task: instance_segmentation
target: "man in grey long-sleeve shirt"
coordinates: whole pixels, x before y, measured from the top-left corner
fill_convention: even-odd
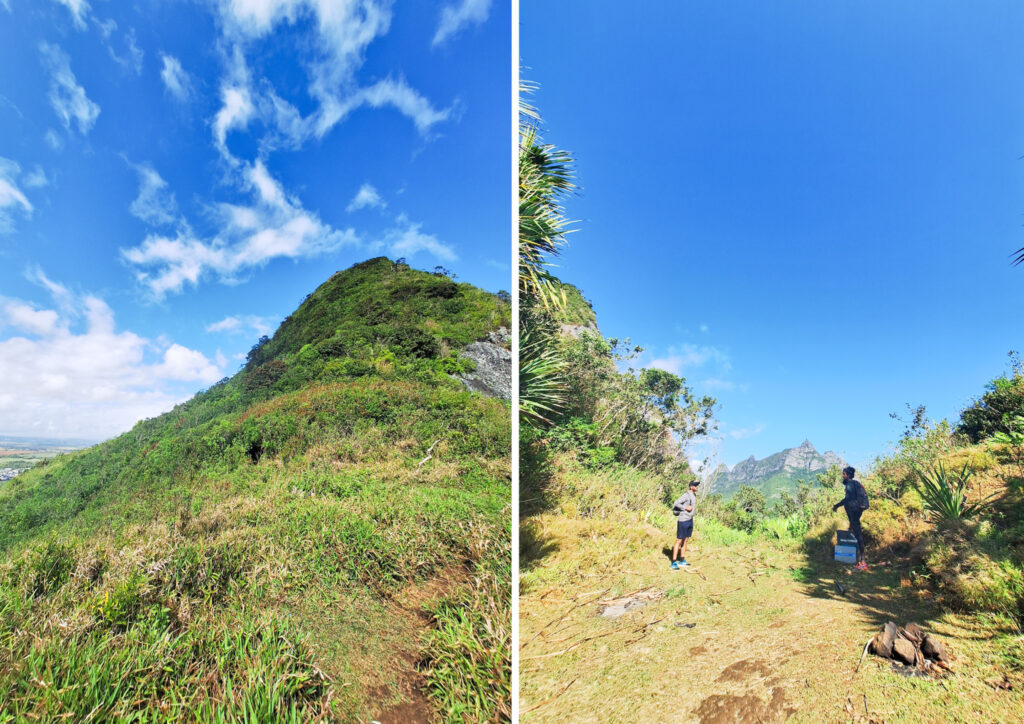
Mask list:
[[[700,482],[695,480],[689,483],[689,490],[680,497],[673,505],[673,512],[677,514],[677,536],[673,550],[671,568],[677,571],[680,567],[691,565],[685,560],[685,555],[687,543],[693,532],[693,516],[697,502],[696,494]]]

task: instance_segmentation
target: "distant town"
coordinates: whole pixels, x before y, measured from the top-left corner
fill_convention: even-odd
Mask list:
[[[32,437],[23,437],[0,435],[0,482],[10,480],[44,460],[88,446],[95,443],[87,440],[69,439],[56,439]]]

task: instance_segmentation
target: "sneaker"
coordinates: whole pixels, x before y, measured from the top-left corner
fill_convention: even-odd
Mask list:
[[[858,563],[857,563],[855,567],[856,570],[861,571],[867,571],[868,569],[866,562],[862,561]]]
[[[681,559],[678,563],[680,567],[685,566],[690,566],[690,565],[685,559]]]
[[[679,568],[679,562],[675,561],[674,560],[671,564],[671,569],[674,570],[678,570]]]

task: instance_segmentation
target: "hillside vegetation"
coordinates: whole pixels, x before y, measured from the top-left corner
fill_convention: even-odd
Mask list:
[[[244,369],[167,413],[93,448],[44,462],[0,491],[0,720],[226,721],[399,720],[433,717],[456,721],[507,720],[510,694],[510,424],[508,404],[467,391],[452,375],[473,367],[458,351],[511,321],[508,299],[379,257],[336,274],[312,293],[275,333],[252,348]]]

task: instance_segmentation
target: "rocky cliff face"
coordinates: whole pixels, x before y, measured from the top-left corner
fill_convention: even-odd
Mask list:
[[[712,475],[706,479],[712,484],[712,492],[720,493],[727,497],[738,490],[743,484],[761,488],[767,481],[772,481],[772,489],[795,488],[799,478],[809,479],[833,465],[846,465],[841,457],[832,451],[819,454],[809,440],[805,440],[800,446],[784,450],[758,461],[753,455],[731,468],[723,464],[718,466]]]
[[[476,364],[473,371],[461,374],[459,378],[469,389],[489,396],[511,401],[511,374],[512,370],[511,353],[508,348],[510,344],[510,334],[507,328],[503,327],[497,331],[490,333],[486,340],[473,342],[459,355],[470,359]]]

